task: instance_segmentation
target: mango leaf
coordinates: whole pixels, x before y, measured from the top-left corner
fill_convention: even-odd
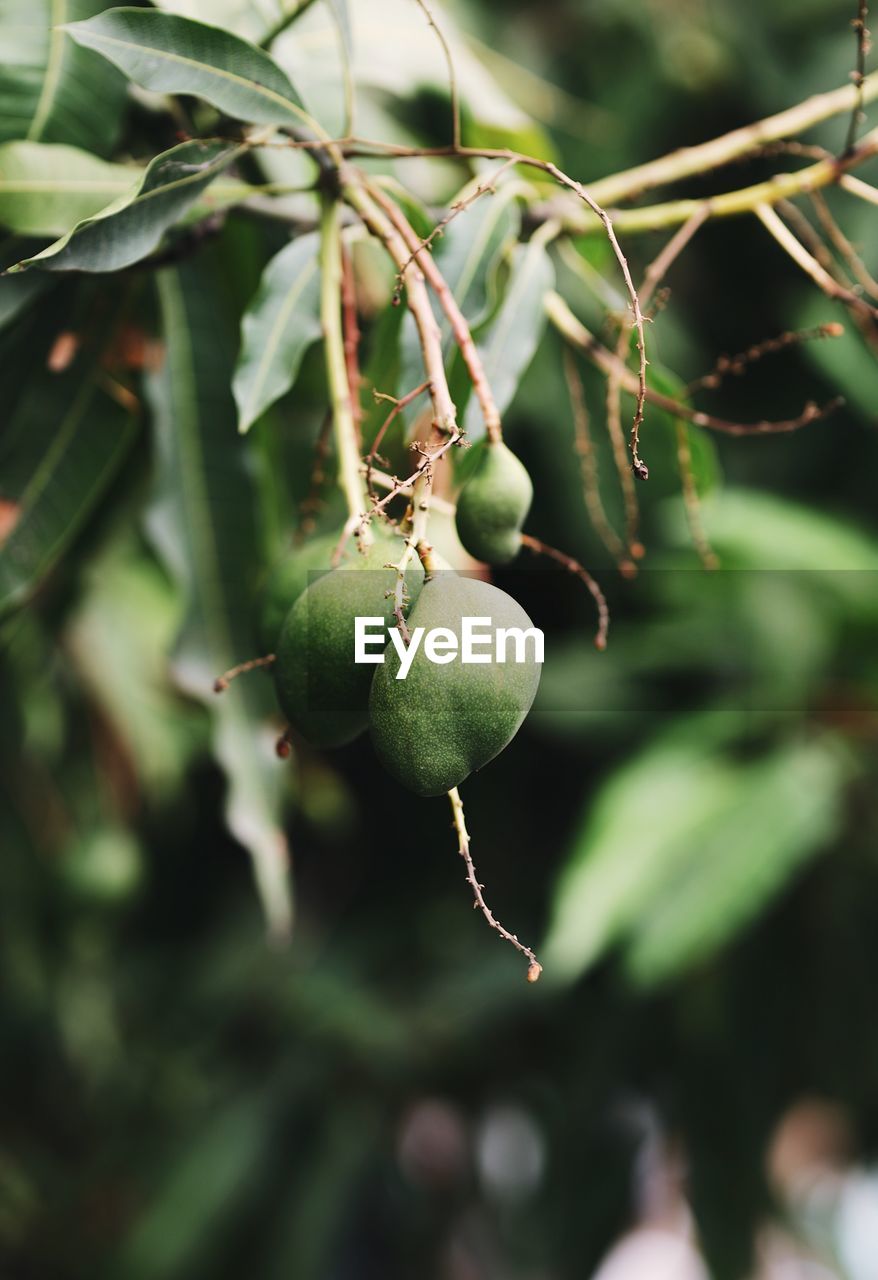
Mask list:
[[[841,790],[850,773],[850,760],[832,737],[780,747],[772,756],[737,770],[735,790],[724,810],[692,832],[687,863],[678,876],[672,876],[636,921],[625,957],[629,973],[640,985],[652,985],[711,955],[761,910],[809,859],[826,847],[839,828],[842,815]]]
[[[272,258],[265,269],[257,293],[242,319],[242,342],[232,384],[238,408],[238,431],[246,432],[265,410],[293,385],[305,351],[321,334],[320,311],[320,275],[318,261],[319,235],[311,233],[294,240]]]
[[[267,53],[248,42],[217,27],[159,11],[124,7],[109,10],[85,22],[77,22],[65,28],[77,43],[100,53],[143,88],[162,93],[187,94],[201,98],[233,118],[254,123],[285,125],[298,125],[309,122],[300,99],[288,77]]]
[[[92,272],[118,271],[142,259],[158,247],[164,233],[194,204],[205,189],[242,151],[242,147],[222,142],[189,141],[179,145],[153,159],[147,168],[138,187],[111,204],[98,214],[80,222],[58,240],[39,253],[17,264],[13,271],[34,267],[50,271],[78,270]]]
[[[350,6],[350,44],[353,51],[352,73],[359,92],[376,101],[390,93],[396,98],[413,96],[426,88],[447,95],[449,83],[447,66],[441,46],[419,6],[408,0],[370,0]],[[332,12],[327,5],[314,4],[272,44],[272,54],[299,88],[304,102],[325,128],[334,132],[340,124],[339,103],[343,56]],[[430,6],[451,49],[458,86],[469,117],[479,123],[500,130],[510,139],[531,129],[531,122],[510,94],[504,92],[469,47],[448,8],[432,0]]]
[[[215,676],[253,653],[249,621],[252,581],[259,568],[254,493],[246,446],[235,430],[235,408],[227,380],[217,373],[231,364],[231,343],[207,265],[200,263],[158,272],[159,301],[166,352],[163,368],[148,380],[148,393],[154,412],[157,452],[156,490],[147,528],[183,597],[185,614],[172,665],[180,687],[211,709],[214,752],[228,779],[226,815],[230,830],[250,853],[270,933],[279,939],[288,935],[291,925],[286,841],[279,824],[283,772],[271,749],[275,733],[264,721],[272,702],[269,685],[258,677],[241,680],[220,698],[211,691]]]
[[[490,288],[499,256],[519,228],[514,199],[519,189],[518,183],[500,183],[495,194],[486,194],[450,222],[442,235],[433,242],[434,258],[472,330],[487,317],[491,303]],[[406,391],[423,380],[423,366],[416,326],[407,312],[403,323],[401,388]],[[439,316],[444,350],[448,354],[453,346],[450,326],[444,316]],[[469,184],[456,199],[466,197]]]
[[[727,568],[781,571],[789,578],[808,573],[808,589],[813,600],[815,583],[828,596],[872,617],[878,609],[878,543],[867,533],[840,519],[763,492],[741,488],[712,494],[703,506],[706,533]],[[683,539],[684,520],[678,511],[667,511],[665,521],[666,532],[675,540]]]
[[[118,72],[95,54],[79,46],[62,30],[63,24],[89,18],[105,8],[101,0],[5,0],[0,7],[0,48],[3,52],[0,68],[0,143],[12,139],[73,145],[101,155],[111,154],[124,119],[126,84]]]
[[[849,774],[849,763],[832,735],[783,745],[758,761],[738,763],[703,734],[703,717],[658,741],[606,783],[592,805],[554,891],[552,919],[544,948],[547,972],[562,980],[575,979],[600,958],[613,943],[628,939],[628,970],[642,982],[656,981],[722,945],[782,887],[802,862],[825,845],[839,825],[839,793]]]
[[[486,339],[479,345],[487,377],[501,413],[508,407],[523,376],[532,360],[545,326],[544,297],[554,284],[554,268],[545,245],[537,235],[526,245],[517,246],[513,254],[512,269],[502,304],[488,331]],[[464,417],[464,425],[471,440],[483,435],[484,427],[478,403],[471,398]]]
[[[17,523],[0,550],[0,617],[32,595],[87,520],[130,449],[137,429],[134,420],[98,388],[98,366],[78,361],[71,373],[39,381],[20,399],[7,430],[12,443],[3,463],[3,497],[13,497],[19,509]],[[42,441],[38,454],[32,447],[35,435]],[[9,489],[15,475],[14,493]]]
[[[89,218],[135,187],[142,176],[142,170],[106,162],[78,148],[59,144],[45,144],[20,141],[0,144],[0,225],[12,231],[31,236],[56,236],[64,233],[77,223]]]
[[[168,679],[167,655],[179,625],[179,602],[169,578],[139,541],[131,537],[110,544],[86,569],[83,595],[66,633],[66,647],[75,660],[77,670],[135,763],[137,778],[150,793],[163,798],[184,786],[188,762],[196,748],[203,748],[206,726],[198,708],[181,698]]]
[[[726,807],[734,789],[728,766],[693,742],[655,745],[611,777],[593,801],[554,889],[550,927],[543,948],[546,972],[561,980],[575,978],[590,967],[640,912],[647,909],[656,890],[689,855],[688,837]]]

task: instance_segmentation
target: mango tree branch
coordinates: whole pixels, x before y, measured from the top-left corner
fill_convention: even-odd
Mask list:
[[[483,886],[479,883],[470,850],[470,838],[466,827],[464,811],[458,788],[455,787],[447,793],[451,805],[454,824],[458,839],[458,850],[466,865],[466,877],[473,891],[475,902],[488,924],[516,949],[527,957],[530,963],[527,972],[527,981],[533,983],[538,981],[543,969],[531,948],[521,943],[517,936],[505,929],[496,919],[485,901],[483,894]]]
[[[858,147],[843,158],[826,158],[794,172],[780,174],[763,182],[717,195],[709,199],[682,199],[635,209],[611,209],[613,225],[620,234],[632,234],[670,227],[684,223],[704,209],[710,218],[722,218],[754,212],[759,205],[773,206],[782,200],[805,194],[835,184],[851,189],[845,178],[849,170],[857,166],[878,153],[878,128],[867,133]],[[566,233],[580,235],[595,234],[601,230],[600,222],[570,204],[561,209],[557,200],[533,211],[538,220],[547,217],[560,218]]]
[[[810,401],[798,416],[792,419],[775,421],[763,420],[751,423],[735,422],[699,411],[648,386],[646,400],[673,416],[680,417],[698,426],[733,436],[747,436],[791,432],[825,417],[844,402],[838,398],[821,407]],[[604,375],[619,369],[620,362],[614,353],[601,344],[572,312],[566,302],[555,291],[550,291],[545,297],[545,309],[551,323],[570,344],[583,352]],[[631,394],[636,394],[637,380],[633,372],[622,363],[621,378],[623,388]]]
[[[469,326],[440,270],[428,249],[423,246],[418,236],[399,207],[378,188],[372,187],[371,192],[406,243],[409,253],[399,272],[402,277],[410,262],[415,262],[432,288],[448,320],[455,340],[468,371],[484,420],[487,438],[495,443],[502,439],[501,418],[481,358],[471,334]]]
[[[404,617],[405,573],[415,557],[418,543],[426,538],[428,524],[434,462],[438,459],[437,447],[443,449],[460,439],[455,406],[449,390],[442,354],[441,333],[433,311],[420,267],[408,262],[409,254],[406,242],[366,187],[360,175],[349,173],[343,175],[343,193],[346,200],[357,212],[366,226],[383,244],[399,270],[404,271],[407,302],[417,327],[433,409],[431,441],[433,456],[428,451],[412,482],[412,494],[409,511],[408,535],[402,555],[396,566],[395,613],[400,632],[407,643],[408,633]]]
[[[340,204],[336,199],[326,198],[324,205],[321,226],[320,264],[321,270],[321,321],[324,339],[327,376],[332,410],[340,486],[344,495],[350,517],[361,514],[366,504],[366,495],[360,469],[360,457],[347,368],[341,310],[342,274]],[[371,536],[363,529],[363,545],[368,545]]]
[[[827,296],[843,303],[859,315],[874,322],[878,316],[878,311],[861,297],[837,281],[808,251],[792,233],[773,208],[762,204],[755,209],[756,215],[778,244]]]
[[[799,135],[819,123],[841,113],[855,110],[859,99],[864,105],[878,98],[878,72],[864,78],[861,89],[851,84],[830,92],[813,96],[791,108],[698,145],[677,150],[655,160],[591,183],[592,196],[605,205],[630,199],[639,193],[717,168],[757,151],[767,143]]]

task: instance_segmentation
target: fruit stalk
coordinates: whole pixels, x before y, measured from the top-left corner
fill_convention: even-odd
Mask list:
[[[451,805],[454,825],[458,838],[459,852],[465,863],[467,879],[472,888],[476,905],[482,913],[488,924],[530,961],[527,973],[527,980],[532,983],[538,980],[542,972],[542,968],[533,951],[497,921],[484,899],[483,886],[479,883],[470,851],[470,838],[466,825],[462,801],[457,786],[447,793]]]
[[[443,309],[468,372],[483,416],[487,438],[494,443],[503,439],[500,414],[481,359],[467,322],[435,261],[397,205],[375,188],[374,196],[404,239],[409,249],[409,261],[414,260],[421,269]]]
[[[348,377],[341,312],[342,273],[340,203],[332,198],[327,198],[324,204],[321,226],[320,264],[321,268],[321,322],[324,336],[327,378],[329,388],[338,463],[339,481],[351,518],[359,516],[366,510],[366,497]],[[361,530],[362,545],[369,545],[371,537],[366,527]]]

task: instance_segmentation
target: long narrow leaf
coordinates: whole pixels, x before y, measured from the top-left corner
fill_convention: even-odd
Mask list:
[[[61,238],[38,254],[19,263],[15,270],[33,267],[51,271],[78,270],[92,272],[110,272],[120,270],[140,260],[157,248],[165,232],[196,202],[203,191],[242,151],[242,147],[221,142],[189,141],[161,154],[150,163],[137,190],[109,206],[97,215],[80,222]]]
[[[201,98],[232,117],[253,123],[299,125],[308,119],[292,82],[268,54],[246,41],[223,30],[182,17],[153,10],[122,7],[110,10],[84,22],[75,23],[65,28],[77,43],[100,53],[136,83],[155,92],[189,94]]]
[[[296,239],[277,254],[267,265],[257,293],[242,320],[242,345],[233,380],[233,389],[238,408],[240,432],[246,432],[265,410],[292,386],[306,349],[321,335],[319,290],[318,237],[314,232]]]
[[[543,300],[554,279],[554,267],[544,244],[536,236],[525,246],[518,246],[514,253],[512,272],[503,302],[484,343],[480,347],[486,373],[501,413],[511,404],[516,390],[534,355],[545,325]],[[472,399],[468,405],[464,421],[471,440],[482,435],[483,425],[478,404]]]
[[[4,0],[0,6],[0,140],[23,139],[33,142],[72,144],[100,155],[110,155],[124,120],[126,84],[116,69],[88,49],[78,46],[62,28],[64,24],[90,18],[104,7],[102,0]]]
[[[143,170],[106,162],[86,152],[72,146],[21,141],[0,144],[0,225],[11,231],[30,236],[58,236],[134,189],[143,175]]]
[[[14,497],[19,510],[14,529],[0,550],[0,617],[33,594],[84,524],[116,472],[133,441],[137,424],[98,388],[98,369],[94,361],[35,393],[23,396],[8,432],[26,450],[33,432],[43,432],[44,446],[28,463],[29,472]],[[4,477],[21,471],[14,456],[4,460]]]
[[[271,698],[263,676],[241,681],[221,698],[211,691],[215,676],[253,652],[249,613],[257,555],[254,497],[245,444],[235,431],[235,407],[222,370],[229,367],[230,341],[208,273],[197,265],[162,270],[157,277],[166,356],[161,371],[150,379],[148,390],[154,413],[158,454],[155,496],[149,519],[150,534],[184,597],[185,615],[173,665],[179,685],[212,709],[214,752],[228,779],[226,814],[230,830],[250,853],[270,931],[279,938],[289,933],[291,920],[286,843],[279,822],[282,772],[271,748],[272,729],[264,722]]]

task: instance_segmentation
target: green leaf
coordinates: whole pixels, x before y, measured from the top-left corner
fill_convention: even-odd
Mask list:
[[[850,772],[849,760],[832,737],[783,747],[768,758],[736,771],[736,785],[727,805],[708,822],[692,832],[687,863],[679,875],[672,877],[637,920],[625,955],[628,970],[640,985],[652,985],[709,956],[754,917],[809,859],[826,847],[838,830],[842,815],[841,790]]]
[[[421,10],[412,0],[370,0],[350,6],[350,44],[353,51],[352,71],[360,99],[368,97],[368,110],[389,95],[396,99],[414,97],[426,88],[448,96],[449,82],[447,65],[434,31]],[[313,4],[272,46],[272,54],[293,79],[310,111],[332,132],[340,122],[339,107],[343,57],[331,9],[325,4]],[[528,130],[531,123],[514,98],[505,92],[472,52],[449,8],[430,1],[450,49],[461,99],[465,103],[468,117],[512,135]]]
[[[840,817],[839,793],[851,770],[846,756],[832,736],[784,745],[757,761],[739,764],[706,736],[702,717],[659,741],[609,779],[594,800],[554,891],[551,926],[544,946],[546,970],[561,980],[575,979],[597,961],[615,941],[628,940],[628,969],[643,983],[659,980],[715,950],[764,906],[807,858],[824,846],[836,830]]]
[[[484,342],[479,344],[486,374],[501,414],[508,406],[535,353],[545,326],[544,296],[554,285],[554,268],[545,245],[537,235],[526,245],[520,245],[514,250],[510,277],[502,304]],[[484,425],[478,403],[471,398],[464,419],[464,425],[471,440],[483,435]]]
[[[157,277],[166,356],[163,368],[149,379],[148,391],[155,418],[157,465],[155,498],[149,520],[149,533],[183,596],[185,614],[173,664],[179,685],[212,710],[214,752],[227,777],[226,817],[230,830],[252,856],[257,883],[271,934],[286,937],[291,924],[286,841],[279,824],[284,773],[272,750],[276,732],[265,719],[272,702],[269,684],[258,675],[240,681],[219,698],[212,691],[214,677],[253,653],[249,616],[253,580],[259,569],[254,491],[247,443],[237,434],[234,402],[222,370],[230,367],[231,343],[207,262],[161,271]]]
[[[294,240],[271,259],[264,271],[257,293],[243,317],[241,348],[232,383],[238,410],[239,431],[246,432],[265,410],[293,385],[306,349],[321,336],[320,309],[320,278],[318,262],[318,235],[311,233]]]
[[[126,83],[114,68],[88,50],[81,48],[62,30],[63,24],[90,18],[104,7],[101,0],[4,0],[0,8],[0,48],[4,52],[0,69],[0,142],[13,139],[74,145],[105,156],[112,151],[124,120]]]
[[[111,272],[120,270],[140,260],[157,248],[165,232],[194,204],[205,189],[242,151],[242,147],[222,142],[189,141],[153,158],[136,189],[108,206],[99,214],[81,221],[57,241],[33,257],[25,259],[12,270],[36,267],[51,271]]]
[[[136,187],[143,174],[143,170],[106,162],[86,152],[71,146],[20,141],[0,144],[0,225],[12,231],[31,236],[60,236],[77,223],[87,219]]]
[[[689,853],[687,838],[724,807],[733,789],[729,773],[722,761],[706,753],[697,742],[669,745],[663,741],[612,776],[595,798],[554,889],[550,928],[543,948],[546,971],[561,979],[573,979],[589,968],[641,910],[646,910],[657,889]]]
[[[84,579],[85,592],[66,634],[66,647],[74,658],[79,674],[135,763],[140,784],[149,792],[164,798],[185,786],[186,769],[195,746],[204,746],[204,721],[197,708],[181,699],[168,680],[167,655],[179,625],[179,604],[171,582],[141,542],[129,537],[111,542],[88,567]]]
[[[137,84],[155,92],[198,96],[233,118],[254,123],[285,125],[300,125],[308,120],[300,99],[288,77],[266,52],[240,38],[216,27],[159,11],[124,7],[110,10],[84,22],[75,23],[65,28],[77,43],[101,53]]]
[[[0,551],[0,617],[32,595],[82,527],[104,493],[133,442],[137,424],[98,388],[99,367],[82,362],[69,375],[39,380],[33,390],[25,393],[7,429],[13,443],[3,461],[3,477],[21,474],[14,496],[20,510],[16,525]],[[39,432],[44,443],[37,455],[30,446]],[[14,455],[27,451],[27,460],[20,464]]]

